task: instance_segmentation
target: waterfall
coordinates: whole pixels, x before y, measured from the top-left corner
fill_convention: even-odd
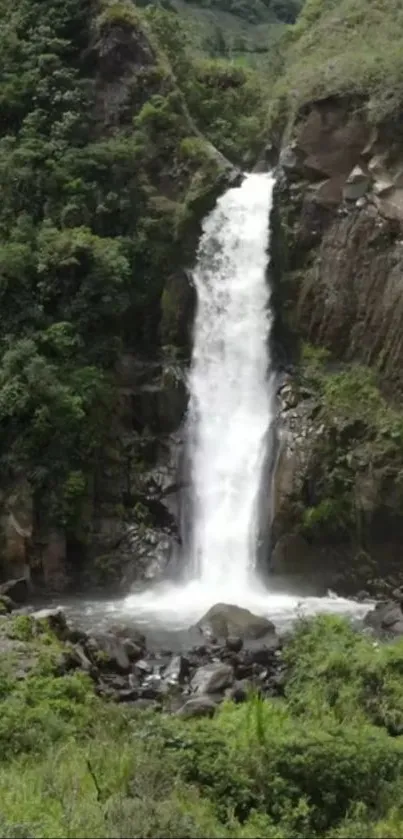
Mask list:
[[[198,302],[194,330],[194,342],[189,384],[190,400],[188,418],[189,453],[191,468],[192,519],[190,559],[191,576],[211,592],[231,589],[244,593],[251,585],[255,576],[259,523],[258,519],[259,497],[267,437],[272,415],[272,393],[268,337],[271,323],[270,292],[266,279],[270,230],[269,226],[274,180],[270,174],[252,174],[244,178],[241,186],[229,189],[218,201],[216,206],[204,222],[193,278]]]
[[[272,205],[274,181],[270,174],[250,174],[240,186],[226,191],[204,223],[193,277],[198,299],[189,387],[190,398],[187,423],[188,447],[186,461],[190,469],[191,503],[186,505],[186,528],[182,560],[186,567],[188,579],[176,584],[167,581],[127,597],[124,606],[138,623],[182,630],[197,621],[206,610],[219,601],[245,606],[283,626],[300,614],[314,614],[321,611],[356,614],[369,608],[334,596],[301,598],[297,595],[264,587],[259,582],[256,572],[259,541],[269,523],[271,509],[268,471],[273,461],[271,425],[274,403],[274,376],[271,369],[269,339],[271,323],[270,288],[265,277],[270,254],[270,213]]]

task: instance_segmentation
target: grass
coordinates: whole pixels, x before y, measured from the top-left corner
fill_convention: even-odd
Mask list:
[[[364,98],[370,120],[376,122],[400,110],[403,100],[403,54],[401,48],[401,40],[403,29],[403,6],[400,0],[307,0],[298,21],[287,33],[283,47],[283,72],[274,86],[270,114],[271,123],[286,115],[292,119],[301,106],[316,99],[339,94]]]
[[[403,641],[383,645],[355,631],[344,619],[330,616],[301,621],[285,647],[286,690],[284,699],[264,700],[255,694],[241,707],[226,702],[212,720],[188,721],[110,704],[95,697],[90,681],[80,675],[50,676],[39,666],[23,681],[9,676],[8,689],[0,694],[0,830],[4,837],[161,837],[266,837],[312,837],[400,836],[403,825],[403,682]]]
[[[359,503],[357,507],[357,476],[376,476],[378,491],[382,490],[382,481],[393,480],[398,504],[403,480],[403,418],[401,412],[387,401],[380,390],[376,372],[362,365],[354,364],[335,365],[326,349],[304,345],[302,355],[302,382],[312,390],[318,401],[318,407],[315,417],[315,427],[323,429],[312,444],[311,473],[313,477],[315,490],[315,503],[301,510],[301,528],[304,535],[310,537],[328,535],[349,535],[359,541],[361,521]]]

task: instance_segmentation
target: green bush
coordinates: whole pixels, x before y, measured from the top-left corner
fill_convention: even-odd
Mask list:
[[[274,839],[321,837],[397,836],[402,825],[403,731],[403,647],[400,641],[383,645],[357,631],[343,618],[327,616],[301,621],[285,646],[286,699],[265,700],[255,694],[242,706],[226,702],[212,720],[183,720],[177,717],[137,711],[103,702],[95,696],[90,679],[80,674],[56,675],[44,670],[39,657],[25,680],[14,678],[18,662],[10,652],[7,673],[3,656],[0,678],[0,776],[1,828],[6,836],[137,837],[228,837]],[[44,645],[46,635],[32,636],[18,648],[18,655],[37,654]]]
[[[308,102],[325,97],[339,94],[364,98],[369,118],[375,122],[399,111],[402,105],[403,60],[400,42],[403,19],[403,9],[399,0],[374,0],[370,3],[365,0],[307,0],[295,25],[287,32],[283,46],[283,72],[275,83],[270,108],[270,119],[274,124],[285,111],[292,120],[299,108]]]
[[[318,718],[329,713],[340,723],[356,718],[358,722],[368,722],[385,729],[393,735],[403,734],[403,693],[401,686],[403,667],[403,644],[400,640],[389,644],[382,644],[357,632],[342,619],[337,617],[319,617],[312,623],[303,621],[287,647],[286,656],[290,670],[287,685],[287,698],[293,712]]]

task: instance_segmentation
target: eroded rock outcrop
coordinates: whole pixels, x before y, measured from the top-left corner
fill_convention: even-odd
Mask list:
[[[273,270],[288,332],[295,336],[291,345],[296,369],[280,393],[280,445],[275,478],[272,571],[321,592],[328,587],[350,594],[361,589],[379,593],[401,582],[401,545],[403,526],[400,486],[403,464],[403,454],[400,436],[403,356],[403,216],[400,192],[403,160],[403,136],[398,122],[369,125],[361,101],[340,97],[314,102],[302,110],[295,123],[291,141],[281,154],[274,223],[278,237],[273,250]],[[310,363],[302,350],[305,345],[316,355],[317,372],[312,377],[309,372]]]
[[[357,109],[359,104],[350,100],[330,99],[312,104],[296,123],[294,141],[280,154],[280,166],[283,172],[277,189],[278,207],[286,237],[287,293],[294,325],[302,339],[329,348],[338,360],[353,360],[376,367],[394,388],[400,387],[403,351],[401,322],[403,318],[403,246],[402,241],[403,205],[401,201],[403,156],[403,139],[397,122],[392,126],[370,127]]]

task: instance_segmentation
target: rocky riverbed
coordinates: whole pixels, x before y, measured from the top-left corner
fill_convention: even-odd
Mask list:
[[[46,631],[57,640],[57,655],[53,665],[57,675],[79,670],[89,675],[98,694],[108,700],[118,703],[130,703],[137,708],[152,709],[178,714],[185,717],[211,715],[223,700],[229,698],[242,703],[252,691],[267,696],[282,696],[286,667],[282,653],[285,635],[277,631],[275,625],[267,618],[235,605],[219,603],[214,606],[198,621],[181,634],[181,650],[155,645],[155,637],[150,645],[142,626],[131,622],[110,622],[107,629],[84,628],[60,607],[36,610],[13,602],[24,598],[23,581],[11,581],[0,588],[0,604],[3,614],[0,620],[0,651],[14,654],[20,678],[25,678],[36,664],[35,646],[26,647],[25,638],[39,639]],[[366,616],[359,622],[365,631],[389,637],[403,635],[402,590],[395,590],[393,600],[368,607]]]

